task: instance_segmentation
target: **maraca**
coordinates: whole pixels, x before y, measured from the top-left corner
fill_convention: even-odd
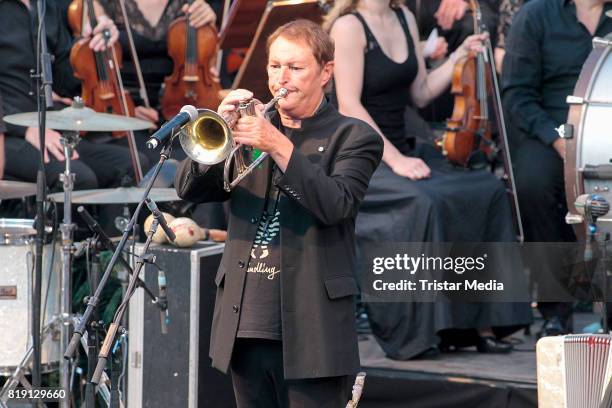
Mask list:
[[[162,228],[158,226],[152,238],[153,242],[160,244],[166,243],[168,242],[168,238]],[[148,232],[150,228],[154,218],[153,214],[150,214],[145,221],[144,226],[146,232]],[[175,217],[167,213],[161,212],[169,225],[174,219],[175,221]]]

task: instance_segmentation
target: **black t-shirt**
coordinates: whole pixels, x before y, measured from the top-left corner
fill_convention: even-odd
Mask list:
[[[263,213],[260,218],[255,239],[251,251],[251,255],[247,269],[247,273],[237,337],[248,338],[258,338],[274,340],[281,340],[282,334],[280,298],[281,251],[280,244],[280,220],[279,203],[282,198],[280,190],[271,181],[280,172],[270,159],[267,166],[272,166],[268,191]]]

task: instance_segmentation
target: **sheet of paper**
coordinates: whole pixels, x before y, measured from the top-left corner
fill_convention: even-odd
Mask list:
[[[439,36],[437,28],[434,28],[428,37],[423,49],[423,54],[425,58],[429,57],[431,55],[435,52],[437,43],[437,40]]]

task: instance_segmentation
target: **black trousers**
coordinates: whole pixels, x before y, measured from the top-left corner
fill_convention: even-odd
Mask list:
[[[348,376],[293,380],[285,380],[283,372],[282,345],[280,341],[256,339],[246,339],[238,338],[236,342],[230,366],[231,375],[238,408],[344,408],[350,398],[351,387],[350,380]]]
[[[78,144],[76,148],[80,158],[71,162],[71,170],[75,175],[75,190],[106,188],[119,186],[123,176],[127,174],[133,174],[129,152],[125,147],[104,143],[93,143],[85,136]],[[36,182],[36,176],[40,152],[23,138],[13,137],[5,137],[5,173],[10,176],[26,182]],[[47,184],[52,190],[61,191],[61,182],[58,176],[65,171],[65,162],[57,160],[53,155],[49,154],[50,162],[45,164]],[[148,163],[147,158],[141,155],[141,160]]]
[[[554,148],[534,139],[525,139],[521,143],[513,158],[517,191],[526,242],[571,242],[576,240],[572,227],[564,222],[567,211],[564,184],[563,161]],[[536,271],[538,276],[547,278],[556,276],[561,283],[568,280],[567,271],[562,267],[563,253],[555,254],[548,251],[544,257],[533,256],[532,259],[537,259],[537,265],[531,265],[532,272]],[[571,314],[571,303],[561,302],[538,302],[539,309],[545,319],[556,316],[566,321]],[[539,295],[543,298],[547,297],[547,284],[541,281],[538,287]]]

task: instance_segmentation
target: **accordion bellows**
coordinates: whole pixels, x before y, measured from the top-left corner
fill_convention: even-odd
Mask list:
[[[570,335],[566,336],[546,337],[539,340],[536,347],[537,357],[537,370],[538,408],[612,408],[612,386],[610,382],[612,375],[612,355],[611,351],[612,337],[608,335]]]

